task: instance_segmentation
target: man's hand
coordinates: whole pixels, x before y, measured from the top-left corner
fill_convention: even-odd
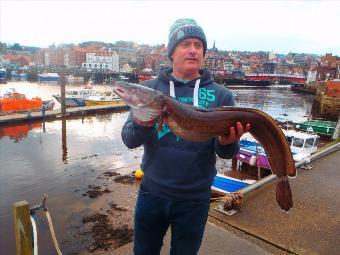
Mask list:
[[[147,127],[151,127],[155,126],[155,125],[157,121],[157,119],[152,120],[148,121],[142,121],[134,117],[133,116],[133,120],[138,124],[141,126]]]
[[[158,116],[159,116],[161,111],[159,110],[153,110],[155,111],[149,110],[151,109],[146,110],[142,108],[141,109],[137,108],[132,110],[133,118],[134,121],[138,124],[145,127],[153,127],[157,121]]]
[[[244,129],[241,122],[237,122],[237,134],[235,133],[235,129],[234,127],[230,127],[230,129],[229,136],[223,135],[218,137],[218,140],[221,145],[227,145],[238,141],[242,135],[250,130],[250,123],[246,124],[246,126]]]

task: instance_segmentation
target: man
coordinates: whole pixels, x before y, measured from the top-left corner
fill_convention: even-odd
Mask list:
[[[249,130],[249,124],[243,130],[242,123],[237,123],[237,133],[234,127],[230,127],[229,136],[221,136],[205,142],[189,142],[178,137],[164,124],[159,132],[156,116],[150,121],[145,122],[137,118],[142,113],[131,112],[122,130],[122,137],[125,144],[131,149],[143,145],[144,151],[141,168],[145,172],[140,188],[136,205],[134,231],[134,253],[148,255],[159,254],[162,246],[164,236],[169,226],[171,226],[171,249],[170,254],[181,254],[186,255],[197,254],[200,247],[209,210],[210,190],[216,171],[216,154],[223,158],[231,158],[239,149],[238,141],[241,135]],[[156,79],[145,82],[145,86],[153,88],[173,97],[182,102],[202,108],[211,108],[234,105],[233,97],[230,91],[214,82],[209,71],[202,68],[207,46],[206,37],[201,27],[192,19],[178,19],[170,28],[168,47],[168,56],[173,64],[173,68],[162,70]]]

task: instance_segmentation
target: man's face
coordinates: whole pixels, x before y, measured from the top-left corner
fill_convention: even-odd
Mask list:
[[[197,71],[197,73],[202,66],[203,62],[203,53],[204,49],[202,41],[198,39],[193,38],[189,38],[185,40],[184,40],[177,45],[174,51],[171,56],[173,60],[173,65],[174,69],[184,73],[192,73]]]

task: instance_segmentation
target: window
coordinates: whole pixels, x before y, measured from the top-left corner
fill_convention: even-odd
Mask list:
[[[300,138],[295,138],[294,136],[293,145],[293,146],[301,148],[303,147],[304,140]]]
[[[292,143],[292,137],[287,137],[289,136],[286,137],[289,144],[290,146]]]
[[[316,148],[318,146],[319,142],[319,138],[318,136],[315,140],[314,145]]]
[[[314,139],[312,138],[310,138],[306,140],[304,148],[305,146],[305,148],[309,148],[313,147]]]

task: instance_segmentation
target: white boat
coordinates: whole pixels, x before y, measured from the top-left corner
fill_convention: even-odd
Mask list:
[[[127,76],[122,75],[118,75],[114,80],[119,81],[127,81],[130,79],[126,77]]]
[[[114,104],[112,105],[124,104],[124,102],[118,95],[113,92],[104,92],[102,93],[97,93],[96,95],[92,95],[85,99],[84,101],[86,106],[99,105],[107,105]]]
[[[305,158],[311,156],[311,154],[316,152],[320,137],[320,136],[314,133],[306,133],[293,130],[283,130],[284,133],[290,145],[290,147],[293,157],[294,161],[300,161]]]
[[[80,76],[69,75],[69,76],[64,77],[66,78],[66,82],[71,84],[78,83],[84,83],[85,79],[84,81],[84,77]]]
[[[293,130],[282,130],[284,133],[289,143],[292,154],[294,161],[298,162],[305,158],[310,157],[312,153],[316,152],[320,137],[316,134],[312,133],[306,133]],[[236,157],[240,161],[248,163],[251,165],[255,164],[256,153],[259,153],[260,165],[263,168],[270,169],[269,162],[263,147],[258,142],[250,133],[246,133],[241,137],[240,142],[240,150]]]
[[[85,102],[84,100],[91,96],[97,95],[95,94],[97,93],[95,90],[91,89],[84,88],[82,89],[67,89],[65,92],[65,105],[68,107],[74,107],[85,106]],[[61,96],[59,95],[53,95],[53,96],[61,105]]]

